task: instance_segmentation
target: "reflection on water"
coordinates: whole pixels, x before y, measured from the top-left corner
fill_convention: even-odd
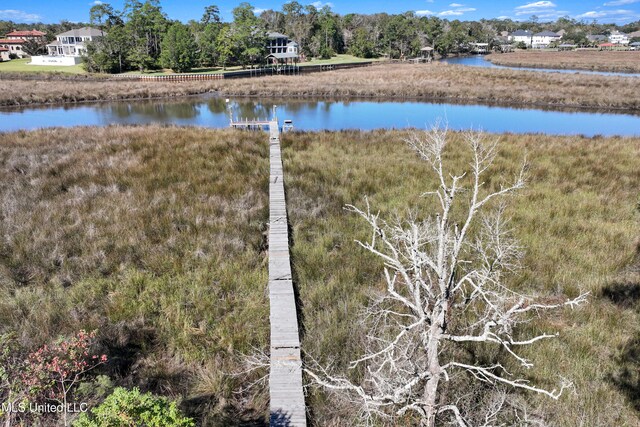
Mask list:
[[[198,108],[196,104],[182,103],[176,104],[170,103],[144,102],[144,103],[113,104],[109,105],[108,110],[104,113],[122,119],[126,119],[132,116],[143,116],[162,121],[171,120],[172,118],[181,119],[191,119],[195,117],[199,114]]]
[[[266,119],[271,117],[272,107],[276,104],[279,120],[292,119],[296,128],[306,130],[325,130],[422,127],[430,125],[440,118],[445,119],[451,129],[481,129],[492,132],[532,133],[602,135],[640,135],[640,117],[634,115],[576,111],[564,111],[501,107],[481,105],[465,105],[421,102],[300,100],[266,99],[233,99],[228,103],[223,98],[203,97],[169,101],[163,100],[133,101],[53,107],[43,107],[0,111],[0,131],[8,131],[56,126],[128,124],[148,124],[153,123],[213,127],[228,127],[230,112],[235,118]]]
[[[494,64],[486,59],[483,55],[475,55],[471,56],[448,58],[441,59],[441,62],[452,64],[488,68],[498,68],[531,71],[573,74],[577,73],[586,74],[591,74],[612,76],[633,77],[640,77],[640,74],[634,73],[609,72],[572,69],[533,68],[531,67],[520,67],[506,66]]]

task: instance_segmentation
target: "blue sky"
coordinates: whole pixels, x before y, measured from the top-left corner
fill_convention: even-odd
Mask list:
[[[613,22],[621,24],[640,19],[640,0],[579,0],[525,1],[518,2],[497,0],[491,1],[455,0],[416,0],[389,2],[388,0],[332,0],[328,2],[317,1],[313,3],[298,0],[303,4],[313,4],[318,8],[328,3],[337,13],[373,13],[377,12],[398,13],[410,10],[422,15],[433,15],[448,19],[475,20],[482,18],[510,18],[516,20],[526,20],[534,14],[542,21],[554,20],[559,17],[565,16],[588,21],[596,20],[605,23]],[[49,0],[29,0],[21,2],[0,0],[0,18],[27,23],[39,21],[53,23],[64,19],[72,21],[88,21],[89,10],[95,0],[65,0],[61,2]],[[161,0],[164,10],[170,18],[185,21],[192,19],[199,19],[205,6],[215,3],[219,6],[225,20],[229,20],[231,11],[241,0],[192,0],[187,1]],[[250,2],[258,11],[269,8],[280,9],[284,1],[255,0]],[[114,0],[110,2],[116,9],[121,9],[125,0]]]

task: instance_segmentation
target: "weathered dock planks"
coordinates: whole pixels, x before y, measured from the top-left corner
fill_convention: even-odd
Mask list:
[[[269,243],[269,285],[271,334],[270,355],[271,366],[269,379],[270,399],[270,426],[306,426],[306,414],[302,380],[302,365],[300,351],[300,344],[295,297],[292,279],[289,246],[288,224],[284,188],[284,178],[279,135],[278,122],[273,120],[269,124],[270,170],[269,201],[270,210],[268,239]]]

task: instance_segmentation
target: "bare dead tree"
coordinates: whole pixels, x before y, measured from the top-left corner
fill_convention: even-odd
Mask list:
[[[587,293],[571,299],[549,304],[536,302],[535,298],[515,292],[506,286],[504,277],[519,268],[523,251],[511,236],[504,210],[504,198],[525,186],[525,163],[511,182],[494,191],[485,189],[483,178],[496,157],[497,142],[485,143],[483,134],[471,132],[464,135],[472,153],[469,172],[451,176],[445,169],[443,157],[447,141],[447,130],[436,126],[429,131],[412,134],[406,141],[433,170],[439,181],[439,189],[425,195],[436,198],[437,212],[421,220],[414,214],[408,218],[386,221],[371,211],[368,200],[364,209],[348,205],[347,210],[358,214],[371,225],[371,239],[357,244],[383,261],[386,290],[365,312],[368,330],[364,355],[350,364],[361,373],[359,382],[333,372],[317,363],[309,363],[305,370],[314,383],[347,399],[358,408],[364,424],[380,419],[390,421],[410,414],[420,419],[423,426],[434,426],[437,419],[445,419],[460,426],[470,425],[456,401],[440,393],[442,383],[462,374],[492,388],[516,388],[543,395],[556,400],[571,383],[563,379],[558,388],[550,390],[530,384],[526,379],[514,377],[501,363],[483,364],[464,355],[460,349],[478,345],[498,346],[510,358],[526,369],[534,365],[518,353],[518,348],[555,337],[558,333],[544,333],[523,338],[518,325],[547,310],[576,307],[586,301]],[[495,399],[486,409],[484,425],[493,425],[505,399]],[[462,221],[454,222],[453,215]]]

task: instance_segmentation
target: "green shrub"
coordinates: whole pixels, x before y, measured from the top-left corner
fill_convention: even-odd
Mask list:
[[[82,414],[74,424],[74,427],[122,427],[126,426],[137,427],[141,426],[150,427],[191,427],[196,425],[192,419],[182,415],[175,402],[170,401],[163,397],[156,396],[150,393],[141,393],[138,388],[129,390],[118,386],[104,402],[87,413]]]

